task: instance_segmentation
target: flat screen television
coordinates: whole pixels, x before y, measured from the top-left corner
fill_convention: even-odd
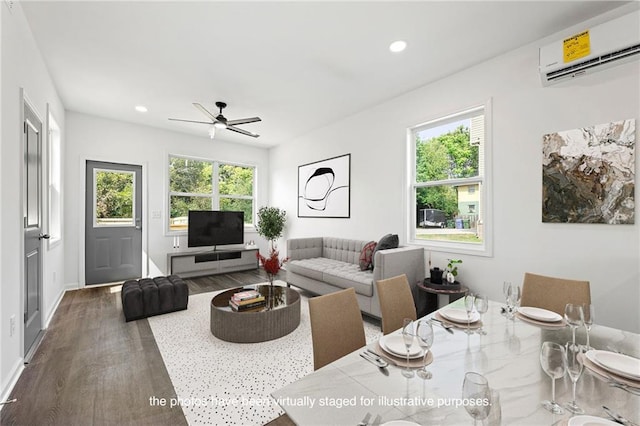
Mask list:
[[[192,210],[188,212],[188,247],[216,246],[221,245],[240,244],[244,244],[244,212],[240,211],[206,211]]]

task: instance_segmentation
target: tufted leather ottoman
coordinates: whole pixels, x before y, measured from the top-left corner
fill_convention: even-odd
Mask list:
[[[138,280],[128,280],[123,285],[121,293],[121,297],[124,315],[127,322],[156,315],[187,309],[189,292],[187,284],[177,275],[172,275],[165,277],[145,278]]]

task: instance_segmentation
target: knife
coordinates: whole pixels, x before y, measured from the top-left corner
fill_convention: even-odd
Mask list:
[[[623,417],[619,414],[615,412],[607,407],[603,405],[603,408],[606,414],[610,417],[616,422],[621,424],[625,426],[637,426],[636,424],[629,420]]]

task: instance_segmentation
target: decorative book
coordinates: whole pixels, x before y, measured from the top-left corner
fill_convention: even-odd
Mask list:
[[[246,290],[233,294],[232,298],[235,300],[239,301],[251,299],[261,296],[261,294],[256,290]]]
[[[263,296],[262,300],[252,302],[241,305],[236,304],[232,299],[229,303],[229,305],[232,310],[240,312],[242,312],[250,310],[255,310],[256,308],[260,308],[266,305],[266,301]]]

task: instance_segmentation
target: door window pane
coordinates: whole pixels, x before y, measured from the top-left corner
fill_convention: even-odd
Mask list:
[[[94,209],[94,224],[97,226],[134,226],[134,173],[122,171],[104,170],[96,169],[94,172],[94,192],[95,196]]]
[[[40,158],[40,150],[39,133],[31,125],[27,125],[27,143],[26,141],[27,169],[26,177],[27,185],[26,210],[27,222],[26,224],[28,227],[40,225],[40,186],[39,182],[40,178],[39,170]]]

